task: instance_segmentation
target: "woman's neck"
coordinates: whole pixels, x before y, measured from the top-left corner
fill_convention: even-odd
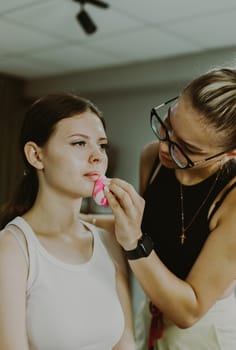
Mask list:
[[[214,163],[210,166],[206,167],[200,167],[192,168],[184,170],[178,169],[175,170],[176,177],[179,182],[184,185],[189,186],[197,184],[203,181],[221,169],[226,162],[227,161],[223,162],[222,161]]]
[[[23,215],[24,219],[29,222],[33,229],[38,233],[60,234],[64,233],[74,235],[81,231],[82,225],[79,218],[80,210],[82,199],[71,201],[66,200],[62,201],[44,201],[41,199],[37,198],[32,208],[28,212]]]

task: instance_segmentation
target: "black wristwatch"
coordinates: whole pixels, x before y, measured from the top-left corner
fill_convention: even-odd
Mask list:
[[[126,258],[129,260],[133,260],[149,256],[149,255],[153,249],[154,245],[152,240],[151,238],[148,234],[144,233],[140,239],[138,241],[137,246],[135,249],[131,250],[124,250],[125,252]]]

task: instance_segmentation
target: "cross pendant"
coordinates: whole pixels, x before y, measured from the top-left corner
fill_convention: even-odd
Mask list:
[[[180,236],[180,240],[182,245],[183,245],[186,238],[185,232],[183,230],[182,233]]]

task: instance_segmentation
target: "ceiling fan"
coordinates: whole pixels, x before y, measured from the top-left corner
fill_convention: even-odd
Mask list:
[[[76,16],[77,20],[87,35],[88,34],[94,34],[92,33],[96,32],[97,28],[96,24],[93,21],[87,12],[84,8],[85,5],[88,4],[96,6],[100,8],[105,9],[109,8],[109,4],[101,0],[72,0],[74,1],[80,5],[80,10],[78,14]]]

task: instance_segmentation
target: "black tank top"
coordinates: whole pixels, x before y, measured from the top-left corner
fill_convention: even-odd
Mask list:
[[[162,166],[152,183],[148,185],[143,197],[146,201],[142,225],[142,231],[147,233],[153,238],[155,250],[161,260],[174,274],[180,278],[185,279],[198,256],[201,249],[209,234],[208,217],[209,208],[218,194],[232,178],[236,176],[236,163],[234,160],[228,162],[221,171],[217,182],[204,205],[191,226],[186,232],[186,239],[183,245],[180,243],[181,224],[180,184],[176,178],[174,170],[166,168]],[[217,174],[214,174],[201,182],[192,186],[183,186],[184,200],[184,210],[185,228],[192,219],[196,211],[200,207],[216,178]]]

